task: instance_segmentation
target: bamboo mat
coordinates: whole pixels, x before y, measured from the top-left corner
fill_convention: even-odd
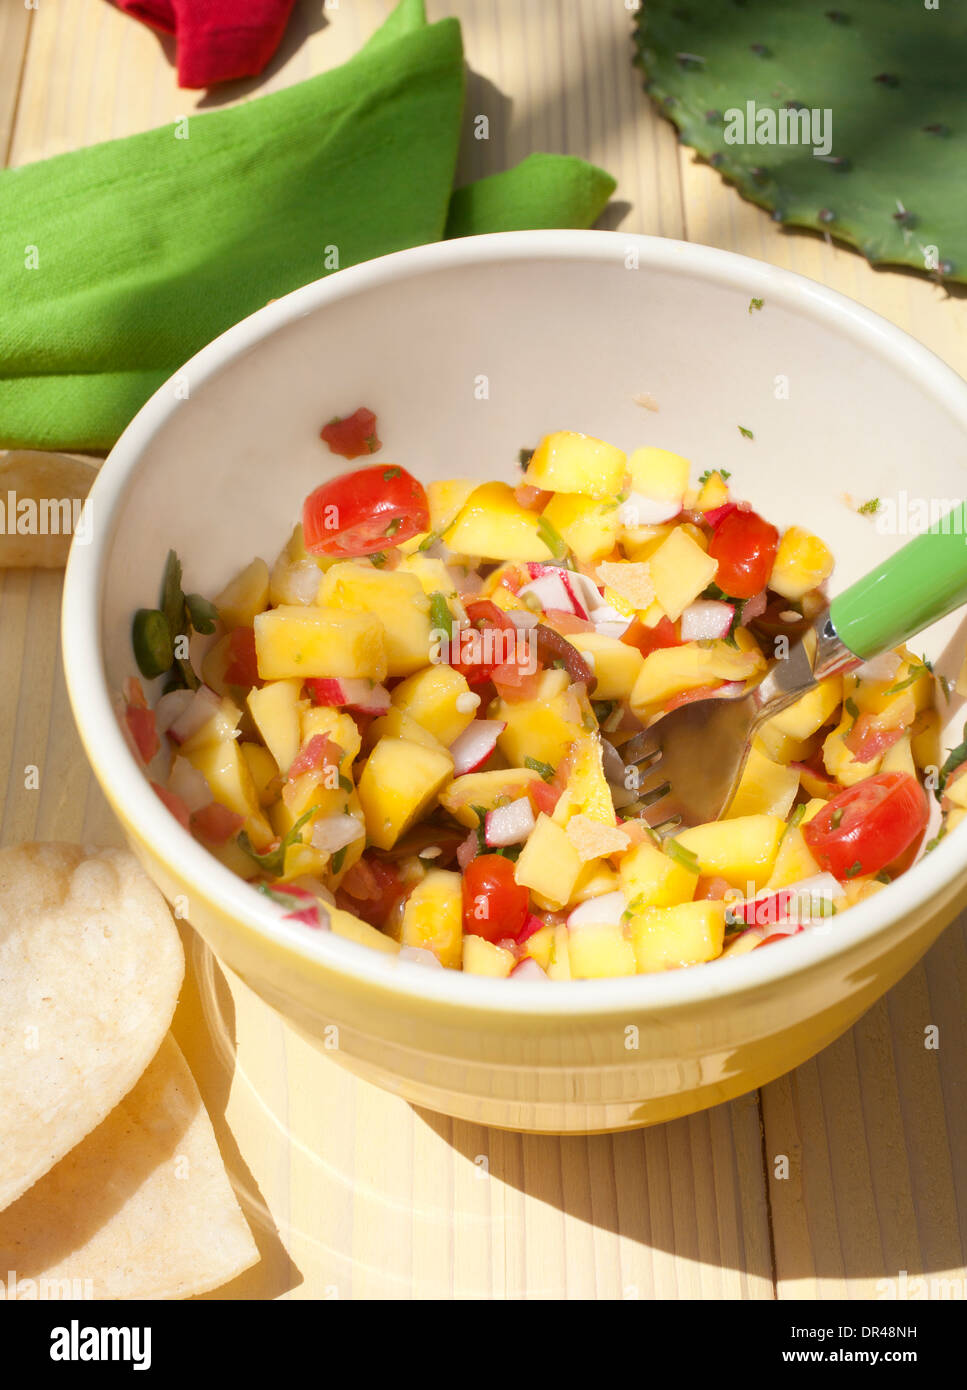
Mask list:
[[[963,1281],[967,1235],[967,1029],[963,1014],[967,969],[963,922],[958,922],[910,975],[841,1041],[760,1093],[648,1132],[563,1140],[498,1133],[424,1113],[351,1077],[300,1039],[187,934],[191,973],[175,1022],[263,1251],[262,1265],[222,1291],[238,1297],[351,1298],[866,1298],[918,1292],[918,1274]],[[464,138],[461,178],[494,172],[537,148],[582,154],[615,173],[620,187],[602,225],[710,243],[789,267],[851,295],[905,328],[962,372],[967,372],[967,308],[911,274],[873,272],[859,257],[810,236],[785,234],[698,163],[650,108],[631,63],[630,16],[623,0],[429,0],[430,17],[459,14],[469,63],[468,114],[489,116],[489,139]],[[167,43],[98,0],[3,0],[0,4],[0,151],[15,165],[160,123],[309,76],[346,59],[387,14],[391,0],[303,0],[268,75],[209,96],[176,88]],[[81,754],[65,693],[58,643],[60,574],[0,571],[0,787],[7,786],[0,819],[2,843],[37,837],[116,842],[119,834]],[[939,1050],[924,1048],[924,1029],[939,1027]],[[27,789],[29,767],[40,768],[40,790]]]

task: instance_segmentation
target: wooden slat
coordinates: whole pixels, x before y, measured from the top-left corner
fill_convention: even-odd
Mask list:
[[[9,151],[20,94],[21,79],[29,38],[33,11],[18,3],[10,3],[0,8],[0,161],[6,161]]]

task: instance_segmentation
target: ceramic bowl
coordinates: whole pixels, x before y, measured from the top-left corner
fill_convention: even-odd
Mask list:
[[[780,525],[798,522],[824,536],[838,557],[835,592],[922,527],[922,505],[963,497],[967,447],[967,384],[900,330],[829,289],[772,266],[710,248],[614,233],[547,231],[486,236],[402,251],[306,286],[242,321],[200,352],[142,408],[104,464],[91,495],[91,542],[72,548],[62,613],[64,661],[75,718],[95,773],[147,871],[221,958],[268,1002],[355,1072],[423,1106],[483,1124],[536,1131],[587,1132],[648,1125],[727,1100],[796,1066],[843,1032],[921,956],[961,905],[967,884],[967,827],[957,829],[893,886],[823,929],[738,959],[655,975],[566,983],[495,980],[428,968],[365,948],[347,937],[290,923],[183,831],[153,792],[122,737],[114,708],[125,677],[135,673],[129,634],[134,609],[155,604],[166,551],[177,549],[191,590],[213,593],[251,556],[274,558],[300,514],[302,498],[332,471],[355,466],[330,454],[318,437],[322,423],[363,403],[377,412],[384,458],[426,480],[451,475],[518,478],[517,452],[558,427],[588,432],[628,449],[650,443],[688,455],[696,469],[728,468],[734,489]],[[967,635],[951,617],[914,643],[955,677]],[[956,697],[948,708],[947,747],[959,741],[963,715]],[[876,496],[892,504],[877,518],[857,514],[856,503]]]

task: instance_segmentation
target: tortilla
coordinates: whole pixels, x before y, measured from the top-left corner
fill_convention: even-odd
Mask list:
[[[178,932],[165,901],[130,853],[113,849],[83,849],[77,845],[33,843],[0,851],[0,1212],[18,1198],[104,1120],[141,1077],[168,1030],[184,974],[184,956]]]
[[[81,506],[97,474],[98,461],[81,459],[64,454],[19,450],[0,455],[0,568],[17,567],[61,568],[65,565],[72,538],[77,529],[80,544],[85,536],[89,538],[90,515],[81,523]]]
[[[0,1216],[0,1281],[7,1280],[6,1297],[62,1297],[107,1299],[181,1299],[218,1287],[254,1264],[260,1256],[225,1171],[208,1115],[181,1051],[169,1033],[139,1083],[98,1128]]]

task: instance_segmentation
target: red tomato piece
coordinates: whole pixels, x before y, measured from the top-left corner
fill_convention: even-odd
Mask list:
[[[155,715],[152,709],[129,703],[125,708],[124,715],[129,732],[139,755],[145,764],[149,763],[159,750],[160,742],[156,727]]]
[[[886,751],[903,737],[906,728],[899,725],[893,728],[884,728],[872,713],[864,713],[857,718],[848,734],[844,737],[844,744],[858,762],[869,762]]]
[[[303,773],[319,771],[330,765],[338,769],[343,750],[325,734],[317,734],[312,736],[302,748],[288,768],[287,777],[290,782]]]
[[[483,684],[492,677],[497,669],[516,665],[514,658],[517,648],[517,630],[504,612],[490,600],[478,599],[466,604],[466,610],[470,628],[459,631],[450,647],[450,665],[465,677],[471,686]],[[506,670],[501,669],[505,684],[509,683]]]
[[[378,929],[385,927],[395,906],[406,890],[400,874],[392,864],[372,856],[364,855],[345,875],[336,894],[337,905],[349,911]]]
[[[332,420],[321,430],[320,435],[332,453],[351,459],[378,451],[382,446],[376,434],[376,414],[361,406],[352,415]]]
[[[331,479],[313,491],[303,505],[303,539],[307,553],[331,556],[359,556],[390,550],[429,528],[429,508],[424,488],[412,475],[397,465],[382,463]]]
[[[536,811],[551,815],[556,807],[562,793],[563,788],[549,784],[542,779],[534,779],[526,785],[526,791]]]
[[[506,937],[516,938],[524,926],[529,907],[529,892],[515,881],[513,863],[502,855],[484,854],[472,860],[465,870],[463,878],[463,926],[465,935],[475,935],[495,943]]]
[[[167,808],[185,829],[190,829],[190,815],[187,807],[181,797],[171,792],[159,783],[152,781],[150,785]]]
[[[807,845],[820,866],[841,880],[877,873],[901,855],[924,830],[928,817],[928,800],[917,779],[908,773],[894,772],[870,777],[840,792],[814,818],[803,825],[802,833]]]
[[[244,818],[218,802],[213,801],[193,814],[191,818],[191,828],[208,842],[215,844],[224,844],[238,832],[244,824]]]
[[[622,635],[620,639],[623,643],[635,647],[646,657],[654,650],[681,645],[681,639],[676,625],[665,616],[653,627],[648,627],[637,618],[633,619],[629,626]]]
[[[226,683],[248,688],[262,685],[258,672],[254,627],[241,626],[233,629],[229,637],[228,656],[224,677]]]
[[[709,543],[708,554],[719,563],[715,581],[718,587],[731,597],[746,599],[754,597],[765,587],[771,574],[779,542],[779,531],[753,511],[737,508],[726,515],[715,529]]]

